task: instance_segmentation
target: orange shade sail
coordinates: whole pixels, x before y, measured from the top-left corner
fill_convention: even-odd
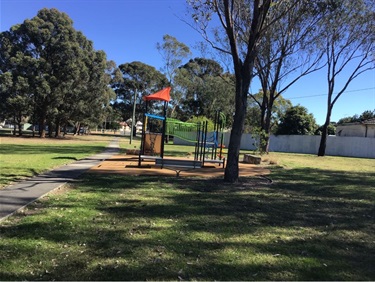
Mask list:
[[[169,102],[170,100],[170,95],[171,87],[167,87],[153,94],[148,95],[143,98],[145,101],[154,100],[164,101]]]

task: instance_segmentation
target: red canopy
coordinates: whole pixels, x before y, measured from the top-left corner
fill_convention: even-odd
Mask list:
[[[153,100],[157,100],[169,102],[170,100],[170,95],[171,87],[167,87],[153,94],[148,95],[143,98],[146,101]]]

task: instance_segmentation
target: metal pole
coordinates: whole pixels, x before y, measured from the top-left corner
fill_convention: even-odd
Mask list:
[[[162,123],[163,127],[162,133],[161,148],[161,150],[160,156],[163,160],[164,154],[164,146],[166,126],[166,116],[167,112],[168,102],[167,103],[165,100],[164,105],[163,111],[164,119]]]
[[[142,126],[142,130],[141,143],[139,153],[138,166],[141,167],[141,163],[142,161],[141,156],[144,155],[145,137],[147,123],[146,125],[146,118],[145,114],[147,113],[148,109],[148,101],[145,101],[145,112],[143,113]]]
[[[134,127],[135,123],[135,118],[136,102],[136,97],[137,89],[135,89],[134,94],[133,110],[132,119],[132,124],[130,138],[130,143],[128,144],[132,144],[133,136]]]
[[[205,157],[206,151],[206,145],[207,137],[208,125],[208,121],[205,121],[204,125],[204,129],[205,133],[203,143],[204,141],[203,146],[203,161],[202,159],[203,163],[202,166],[204,166]]]

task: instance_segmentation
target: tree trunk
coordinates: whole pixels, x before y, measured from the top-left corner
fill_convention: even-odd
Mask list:
[[[22,126],[21,122],[19,122],[17,123],[18,129],[18,135],[21,136],[23,135]]]
[[[52,138],[53,127],[52,122],[48,122],[48,137],[51,138]]]
[[[45,126],[46,124],[46,118],[44,117],[42,117],[39,124],[39,134],[40,138],[45,138],[46,136]]]
[[[61,135],[60,120],[58,119],[56,119],[56,123],[55,134],[55,138],[59,137]]]
[[[78,122],[76,123],[75,124],[74,134],[72,135],[76,136],[78,134],[79,136],[80,127],[80,123]]]
[[[326,120],[323,126],[322,131],[321,139],[318,151],[318,156],[325,156],[326,144],[327,143],[328,127],[330,123],[330,119],[332,110],[331,107],[328,107],[326,118]]]
[[[262,125],[262,131],[260,135],[260,144],[261,152],[264,153],[269,153],[269,149],[270,135],[271,128],[272,108],[272,104],[270,108],[269,106],[268,109],[265,114],[265,120],[263,124]]]
[[[270,137],[269,132],[264,131],[263,135],[262,133],[260,137],[261,154],[265,153],[268,154],[269,152],[269,147]]]
[[[21,136],[23,135],[22,122],[22,113],[19,111],[18,111],[16,116],[15,114],[15,120],[17,124],[18,130],[18,135]]]
[[[236,91],[236,108],[232,130],[230,136],[230,140],[228,148],[228,157],[227,164],[225,170],[224,180],[227,182],[233,183],[237,181],[239,176],[239,166],[238,166],[241,141],[246,114],[247,102],[247,87],[240,87],[240,89]],[[245,94],[242,92],[246,92]]]
[[[18,131],[18,135],[21,136],[22,136],[22,128],[21,119],[19,118],[17,118],[17,122],[16,120]],[[16,126],[14,129],[14,132],[16,132]]]

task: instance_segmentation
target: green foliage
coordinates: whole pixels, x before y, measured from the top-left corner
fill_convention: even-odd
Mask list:
[[[293,106],[286,111],[283,117],[281,117],[280,122],[276,131],[276,135],[312,135],[316,132],[317,126],[315,120],[312,114],[308,113],[307,109],[303,106],[297,105],[298,106]]]
[[[359,117],[357,114],[352,116],[353,117],[345,117],[340,119],[337,123],[338,124],[350,123],[355,122],[359,122],[370,119],[375,118],[375,110],[371,111],[372,110],[365,110]]]
[[[169,85],[166,76],[151,66],[138,61],[119,65],[119,68],[122,74],[123,83],[119,84],[116,90],[118,100],[121,100],[120,104],[115,105],[117,109],[122,109],[124,114],[124,121],[132,117],[132,110],[135,96],[137,105],[136,120],[140,120],[144,109],[142,108],[143,102],[142,97],[143,97],[158,91]],[[156,106],[149,109],[159,110],[162,104],[155,102]]]
[[[160,53],[165,64],[164,68],[161,69],[166,75],[169,79],[170,82],[172,82],[178,67],[182,64],[182,60],[186,58],[192,54],[188,46],[183,43],[179,42],[176,38],[168,34],[163,36],[163,43],[157,43],[156,47],[159,52]]]
[[[182,102],[182,94],[175,82],[175,77],[179,67],[182,63],[183,59],[188,58],[191,54],[189,47],[182,43],[178,41],[175,37],[168,35],[163,35],[163,43],[157,43],[157,49],[161,55],[165,65],[162,69],[163,73],[167,76],[172,87],[170,105],[171,107],[169,111],[168,116],[174,118],[178,116],[177,111]]]
[[[196,123],[196,124],[200,123],[202,126],[203,122],[207,122],[207,128],[208,132],[213,131],[214,129],[214,122],[210,119],[204,116],[194,116],[187,120],[188,123]]]
[[[261,155],[268,153],[267,148],[268,140],[270,135],[265,130],[260,128],[261,127],[254,127],[251,132],[253,137],[254,137],[254,141],[253,145],[256,147],[255,152],[260,154]]]
[[[265,100],[269,101],[270,96],[270,92],[268,90],[266,95],[263,94],[263,90],[260,90],[257,94],[252,94],[250,99],[249,99],[246,119],[244,132],[251,133],[255,130],[259,130],[262,124],[260,121],[266,117],[262,116],[262,107],[264,110],[264,105],[263,101]],[[283,98],[282,94],[274,93],[277,95],[277,99],[274,100],[271,112],[270,121],[270,129],[262,129],[272,134],[276,131],[279,120],[292,105],[291,101]]]
[[[41,129],[40,135],[44,137],[44,128],[48,123],[52,135],[51,126],[55,126],[57,136],[61,125],[66,125],[70,122],[88,123],[99,116],[103,105],[111,95],[108,94],[108,80],[105,76],[106,63],[106,54],[102,51],[95,51],[92,43],[81,32],[74,30],[72,21],[66,14],[54,9],[43,9],[38,12],[37,16],[18,25],[13,26],[9,31],[0,33],[0,56],[2,60],[0,75],[0,80],[4,80],[3,76],[10,72],[13,83],[9,83],[1,88],[0,94],[7,105],[8,115],[13,115],[19,120],[30,116],[33,122],[38,122]]]
[[[234,107],[233,95],[234,91],[234,80],[233,76],[227,73],[223,73],[223,69],[216,61],[203,58],[196,58],[191,60],[186,64],[181,66],[175,77],[175,92],[178,91],[181,95],[181,102],[177,110],[178,115],[180,120],[185,120],[193,115],[202,115],[214,119],[217,110],[219,110],[226,116],[226,120],[231,123]]]
[[[336,123],[330,123],[328,127],[327,126],[328,134],[329,135],[336,135]],[[317,130],[315,131],[315,135],[322,135],[323,127],[324,126],[319,126]]]

